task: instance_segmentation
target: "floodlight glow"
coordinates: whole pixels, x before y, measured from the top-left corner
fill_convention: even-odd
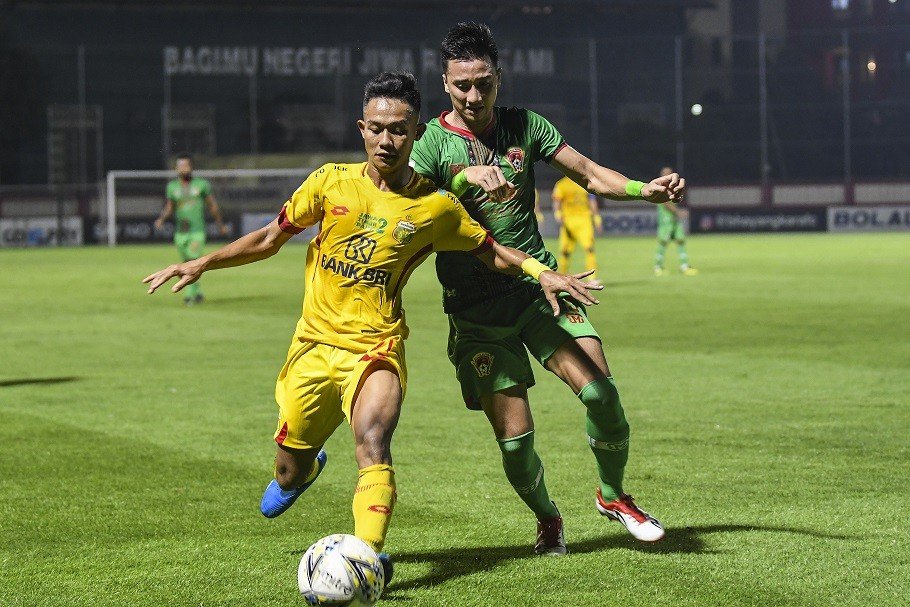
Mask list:
[[[867,63],[867,70],[871,73],[875,73],[877,66],[876,62],[874,59],[870,59]]]

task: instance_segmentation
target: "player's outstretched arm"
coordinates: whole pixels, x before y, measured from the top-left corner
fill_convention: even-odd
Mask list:
[[[617,171],[602,166],[581,154],[570,146],[564,146],[553,158],[549,164],[583,187],[592,194],[615,200],[625,200],[642,199],[652,203],[658,204],[673,200],[680,200],[685,193],[685,180],[676,173],[656,178],[647,183],[631,180]]]
[[[146,277],[142,282],[149,285],[148,294],[153,293],[172,278],[179,278],[170,290],[176,293],[186,286],[198,280],[205,271],[242,265],[262,260],[274,255],[293,234],[281,230],[277,218],[268,225],[246,235],[203,257],[180,264],[175,264]]]
[[[534,258],[516,249],[504,246],[494,241],[492,248],[477,257],[490,268],[495,271],[512,275],[526,274],[538,280],[553,310],[554,317],[560,314],[559,295],[564,293],[587,305],[595,305],[600,302],[588,291],[603,290],[603,285],[598,281],[582,280],[594,273],[594,270],[572,275],[565,275],[552,270]]]
[[[160,230],[163,226],[165,221],[170,217],[173,211],[173,202],[168,198],[166,201],[161,213],[155,222],[155,227]]]
[[[226,224],[225,224],[217,202],[212,194],[209,194],[205,200],[208,206],[209,212],[211,214],[217,225],[221,235],[227,235],[228,232]]]

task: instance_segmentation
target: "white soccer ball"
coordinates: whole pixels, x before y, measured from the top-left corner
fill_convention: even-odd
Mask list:
[[[309,548],[302,557],[298,570],[298,584],[300,592],[311,606],[344,606],[367,607],[375,604],[384,588],[385,583],[383,566],[374,550],[359,538],[345,534],[335,534],[320,539]]]

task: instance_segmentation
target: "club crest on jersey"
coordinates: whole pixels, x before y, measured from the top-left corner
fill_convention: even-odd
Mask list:
[[[404,245],[409,243],[417,229],[415,224],[407,221],[400,220],[397,224],[392,233],[393,238],[401,244]]]
[[[506,157],[509,163],[515,172],[518,173],[522,172],[524,168],[524,152],[522,148],[515,146],[508,149]]]
[[[492,370],[493,356],[492,354],[485,352],[478,352],[472,357],[471,362],[472,366],[474,367],[478,377],[484,377],[489,376]]]
[[[462,171],[467,167],[463,164],[457,163],[459,164],[450,164],[450,173],[452,177],[453,177]]]

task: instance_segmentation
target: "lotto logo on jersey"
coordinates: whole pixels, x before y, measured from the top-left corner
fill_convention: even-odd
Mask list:
[[[513,170],[517,173],[522,172],[524,167],[524,151],[519,147],[515,146],[508,149],[506,157]]]

